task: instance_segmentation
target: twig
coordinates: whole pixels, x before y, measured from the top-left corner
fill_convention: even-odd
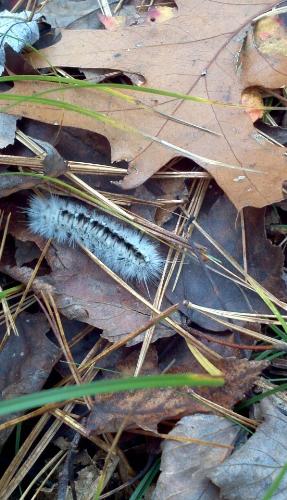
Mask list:
[[[76,433],[73,438],[70,445],[63,467],[59,475],[58,492],[57,496],[57,500],[65,500],[69,483],[70,483],[73,500],[77,500],[74,482],[74,473],[73,468],[75,456],[77,454],[77,450],[81,435],[78,433]]]

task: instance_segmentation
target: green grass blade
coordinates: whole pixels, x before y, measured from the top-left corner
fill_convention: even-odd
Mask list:
[[[159,375],[127,378],[101,381],[74,386],[49,389],[0,402],[0,415],[23,411],[47,404],[66,401],[87,396],[92,396],[97,394],[110,393],[143,389],[160,388],[184,386],[189,386],[196,387],[200,386],[219,387],[224,384],[224,379],[219,377],[213,377],[196,374],[168,374],[166,375]]]
[[[10,101],[12,105],[17,104],[31,102],[39,105],[52,106],[59,109],[70,111],[92,118],[100,122],[128,133],[143,137],[144,139],[156,142],[180,155],[191,159],[194,161],[201,161],[205,163],[219,167],[224,167],[237,170],[249,171],[253,173],[261,173],[263,172],[247,167],[241,167],[237,165],[232,165],[198,155],[165,140],[155,136],[146,133],[141,130],[114,119],[110,118],[104,114],[75,104],[64,101],[60,101],[56,99],[48,99],[42,96],[51,91],[49,91],[25,96],[17,94],[0,93],[0,100],[5,101]],[[1,112],[8,112],[11,107],[11,105],[2,109]],[[63,90],[62,88],[57,90]]]
[[[264,495],[263,499],[261,500],[271,500],[278,489],[287,471],[287,463],[285,463],[276,477]]]
[[[15,444],[15,455],[17,454],[20,448],[21,437],[22,425],[21,423],[16,425],[16,429]]]
[[[284,332],[282,332],[282,330],[276,325],[270,325],[270,328],[275,332],[277,336],[280,336],[278,337],[284,340],[285,338],[286,340],[286,336]]]
[[[116,84],[96,83],[83,80],[79,80],[71,77],[67,78],[67,77],[43,75],[9,75],[9,76],[0,76],[0,82],[35,81],[63,84],[74,87],[83,88],[96,89],[104,91],[109,89],[132,90],[143,93],[152,93],[150,94],[158,95],[202,103],[211,104],[219,103],[218,104],[230,106],[230,104],[218,101],[210,100],[211,99],[175,92],[169,91],[162,89],[132,85],[124,84]],[[235,104],[232,106],[239,106]]]
[[[116,120],[110,118],[102,113],[74,104],[67,102],[54,99],[49,99],[35,95],[30,95],[26,96],[15,94],[0,93],[0,100],[5,101],[10,101],[15,104],[25,102],[30,102],[41,105],[47,105],[52,106],[56,108],[74,112],[97,120],[98,121],[119,129],[123,130],[127,132],[142,135],[140,131],[130,126]],[[0,112],[6,112],[5,108]]]
[[[43,75],[11,75],[0,77],[0,82],[37,81],[66,84],[68,86],[83,88],[92,88],[104,91],[120,89],[118,90],[132,90],[137,92],[163,96],[205,104],[217,105],[227,107],[248,109],[250,106],[240,104],[228,103],[222,101],[214,100],[197,96],[150,87],[124,84],[110,83],[96,83],[83,80],[78,80],[71,77],[67,78],[67,77]],[[264,111],[278,110],[278,107],[270,106],[261,106]],[[123,99],[128,97],[122,93]],[[120,98],[120,92],[116,95]],[[287,108],[280,108],[281,111]]]
[[[269,362],[273,359],[279,358],[280,357],[286,355],[286,352],[282,351],[276,352],[264,351],[254,357],[255,360],[257,361],[264,360],[264,359],[269,361]]]
[[[3,300],[1,299],[6,298],[15,293],[22,291],[24,287],[23,285],[16,285],[18,286],[11,287],[11,288],[0,291],[0,300]]]
[[[287,324],[285,320],[275,305],[270,299],[265,292],[263,287],[259,284],[252,278],[249,275],[249,282],[253,288],[254,290],[260,297],[268,307],[280,323],[284,331],[281,331],[280,333],[284,341],[287,342]]]
[[[160,461],[161,463],[160,457],[151,467],[144,477],[142,479],[133,493],[130,497],[129,500],[141,500],[143,496],[151,484],[153,480],[159,471],[160,469]]]
[[[281,384],[281,385],[272,389],[268,390],[261,394],[256,395],[241,403],[236,406],[237,410],[240,410],[253,404],[257,403],[266,397],[278,393],[276,392],[281,392],[286,390],[287,388],[287,383],[283,384]]]

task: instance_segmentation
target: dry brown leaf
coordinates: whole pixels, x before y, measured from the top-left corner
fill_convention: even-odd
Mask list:
[[[88,427],[93,433],[116,432],[121,424],[124,417],[126,417],[127,427],[134,428],[139,426],[143,428],[156,429],[157,424],[163,420],[198,413],[210,413],[210,409],[191,398],[191,388],[172,389],[126,392],[119,394],[96,396],[94,407],[88,421]],[[261,362],[250,362],[244,359],[226,358],[217,363],[217,367],[222,371],[225,379],[225,386],[219,389],[207,388],[196,390],[197,393],[214,402],[228,408],[232,408],[234,404],[243,398],[246,393],[253,385],[255,380],[266,364]],[[202,369],[189,352],[188,363],[177,365],[175,369],[168,372],[189,372],[204,373]],[[155,362],[149,364],[149,370],[142,372],[151,374],[159,372]],[[187,347],[183,345],[183,349],[187,351]],[[126,376],[128,371],[122,372]],[[128,373],[131,374],[131,368]],[[134,370],[136,365],[135,361]]]
[[[198,219],[200,226],[237,262],[244,267],[244,255],[248,273],[274,295],[284,300],[286,296],[286,288],[282,277],[284,256],[281,248],[272,244],[266,237],[265,226],[265,209],[247,208],[243,209],[244,223],[227,197],[214,188],[208,191],[202,206]],[[210,261],[208,270],[186,255],[184,266],[175,289],[172,289],[173,281],[167,289],[167,296],[172,303],[181,303],[186,299],[195,304],[207,307],[229,311],[268,313],[269,310],[257,294],[244,288],[237,283],[212,271],[220,269]],[[234,272],[233,266],[214,248],[212,244],[195,229],[190,239],[190,243],[198,248],[203,248],[205,253],[216,259],[227,269]],[[187,311],[180,306],[181,310],[195,323],[208,330],[219,331],[223,329],[222,325],[192,309]],[[244,326],[244,322],[240,322],[241,326]]]
[[[45,293],[50,293],[54,296],[56,304],[62,314],[70,319],[76,319],[103,330],[103,336],[111,341],[115,341],[141,327],[150,320],[150,310],[122,287],[117,284],[86,255],[78,248],[69,248],[53,243],[48,250],[46,260],[49,265],[51,272],[41,276],[37,275],[33,282],[32,287],[36,294]],[[15,265],[12,256],[7,257],[1,264],[1,270],[18,281],[27,284],[32,274],[32,267]],[[9,230],[18,241],[33,241],[42,251],[44,247],[44,241],[39,237],[31,234],[25,226],[14,222],[13,217]],[[156,329],[153,341],[160,337],[172,335],[176,332],[161,324]],[[142,341],[144,333],[135,338],[135,343]]]
[[[56,177],[64,174],[68,167],[66,162],[53,146],[45,141],[33,139],[36,144],[40,145],[40,149],[42,149],[44,158],[43,161],[43,166],[44,174],[52,177]],[[28,177],[20,175],[15,177],[10,175],[8,171],[7,174],[0,177],[0,198],[3,198],[21,190],[29,189],[43,183],[43,179],[32,177]],[[5,172],[1,171],[3,175]]]
[[[170,204],[163,208],[157,208],[155,215],[155,223],[159,225],[159,226],[163,226],[166,222],[170,220],[173,214],[181,203],[178,203],[182,200],[186,201],[188,193],[186,186],[185,179],[181,178],[175,178],[171,179],[162,179],[157,181],[157,186],[160,191],[158,198],[161,200],[175,200],[174,204]]]
[[[232,103],[240,103],[242,90],[251,83],[279,87],[286,84],[286,57],[282,56],[270,62],[266,54],[261,54],[253,39],[253,29],[248,25],[254,17],[274,6],[273,0],[241,2],[229,1],[219,4],[210,0],[177,0],[178,11],[175,16],[164,23],[155,22],[141,26],[132,26],[112,32],[85,30],[63,30],[61,40],[38,55],[32,54],[28,58],[36,67],[47,66],[47,61],[54,66],[89,68],[106,68],[143,75],[148,86],[171,90]],[[243,109],[221,107],[183,101],[146,94],[137,94],[136,98],[156,111],[167,113],[177,118],[214,130],[223,135],[219,137],[173,121],[110,96],[101,95],[97,92],[78,89],[48,94],[50,98],[61,99],[101,112],[179,147],[205,157],[243,168],[256,169],[259,173],[209,165],[202,161],[198,162],[213,175],[218,183],[238,208],[249,205],[259,207],[282,199],[281,185],[286,176],[286,161],[282,149],[270,143],[255,132],[252,122]],[[111,143],[113,160],[128,159],[131,163],[130,173],[123,181],[123,188],[130,188],[142,183],[173,157],[182,154],[139,136],[97,123],[94,119],[48,106],[36,106],[29,102],[12,106],[9,111],[48,122],[95,130],[106,136]],[[9,93],[30,94],[52,89],[52,85],[30,83],[17,83]],[[246,32],[245,25],[249,31],[249,41],[243,44]],[[235,65],[240,55],[240,74]],[[256,79],[251,71],[254,67]]]
[[[261,92],[255,88],[248,88],[243,92],[242,97],[242,103],[244,106],[248,106],[248,110],[247,108],[246,111],[250,117],[253,123],[257,121],[258,119],[262,118],[264,113],[262,109],[261,109],[264,104],[263,102],[263,98]]]
[[[256,24],[254,31],[250,30],[245,41],[245,49],[244,56],[241,60],[242,65],[241,74],[242,85],[246,87],[253,86],[261,86],[271,88],[281,87],[286,85],[286,67],[287,45],[287,35],[286,26],[283,16],[273,16],[260,19]]]
[[[100,20],[107,30],[113,31],[124,27],[131,26],[137,24],[147,24],[153,22],[162,23],[172,18],[176,14],[176,9],[171,7],[165,6],[154,6],[149,8],[147,12],[138,12],[134,6],[126,6],[126,8],[123,7],[122,12],[128,15],[112,16],[106,16],[99,14],[99,18]]]
[[[0,383],[1,399],[8,399],[30,393],[40,390],[46,381],[53,367],[61,355],[60,349],[45,336],[49,329],[49,325],[43,313],[33,314],[21,313],[18,317],[16,323],[19,335],[10,335],[0,354]],[[1,432],[0,437],[0,443],[2,446],[14,427],[11,427]],[[3,340],[6,329],[2,325],[0,333],[0,339]],[[1,418],[1,423],[5,422],[11,418],[11,415]]]
[[[270,55],[280,54],[281,55],[287,55],[287,51],[286,22],[285,23],[286,16],[286,12],[284,16],[276,15],[265,17],[259,20],[256,26],[255,34],[255,38],[257,46],[259,47],[261,52]],[[281,4],[281,7],[285,6]]]
[[[103,271],[78,249],[54,247],[58,266],[62,260],[63,268],[54,269],[49,275],[34,278],[32,288],[36,294],[45,293],[50,293],[54,296],[56,304],[60,312],[69,319],[75,319],[104,330],[104,337],[112,341],[116,341],[147,323],[150,318],[150,312],[148,308],[117,284]],[[19,281],[27,285],[32,273],[31,268],[24,266],[20,267],[8,265],[2,265],[0,270]],[[174,335],[173,331],[161,326],[155,335],[153,341],[160,337]],[[142,341],[144,333],[137,338],[137,342]]]

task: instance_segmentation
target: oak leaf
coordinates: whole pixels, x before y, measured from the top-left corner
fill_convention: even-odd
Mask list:
[[[286,84],[286,54],[260,52],[252,19],[274,6],[273,0],[247,2],[228,0],[222,4],[208,0],[177,0],[177,11],[173,17],[162,23],[152,22],[143,25],[126,27],[112,32],[104,30],[61,30],[61,40],[38,54],[30,53],[29,61],[39,68],[47,65],[68,67],[89,68],[105,68],[142,75],[147,86],[154,87],[236,104],[240,104],[242,92],[249,86],[258,85],[277,88]],[[179,149],[173,150],[155,141],[98,123],[92,118],[69,111],[54,108],[48,105],[40,106],[27,101],[14,106],[8,111],[48,122],[95,130],[107,137],[111,144],[113,160],[127,159],[130,163],[130,172],[121,183],[124,188],[131,188],[142,183],[175,156],[185,155],[187,151],[205,158],[233,165],[236,169],[208,164],[204,159],[197,162],[210,172],[238,209],[248,205],[260,207],[282,199],[282,184],[286,176],[286,159],[282,149],[257,134],[253,127],[252,121],[244,109],[179,100],[148,94],[136,94],[139,104],[126,102],[91,90],[78,88],[64,93],[60,91],[51,92],[48,97],[67,101],[103,113],[162,141],[168,141]],[[52,89],[53,84],[23,83],[18,82],[9,93],[28,94]],[[215,135],[173,120],[182,120],[210,129],[222,135]],[[168,118],[158,112],[173,116]]]
[[[120,394],[104,395],[97,396],[94,401],[94,406],[88,420],[87,425],[90,432],[97,434],[104,432],[116,432],[125,417],[127,428],[141,427],[145,429],[156,429],[158,423],[166,419],[176,418],[201,412],[206,413],[211,412],[210,408],[192,398],[193,391],[188,388],[181,389],[180,391],[167,388],[163,390],[158,389],[146,391],[144,390],[124,392]],[[247,361],[246,359],[226,358],[217,362],[217,366],[223,374],[225,381],[225,386],[217,389],[211,388],[196,389],[196,393],[213,402],[228,408],[232,408],[236,402],[240,401],[251,388],[258,375],[267,365],[263,362]],[[188,372],[203,373],[204,371],[193,358],[183,342],[178,340],[177,344],[185,354],[176,358],[176,368],[172,367],[169,373],[184,373]],[[158,368],[154,362],[154,367],[150,366],[144,374],[151,374],[158,373]],[[120,368],[121,377],[132,372]],[[136,361],[133,368],[133,374],[136,366]],[[183,358],[187,361],[182,363]],[[125,360],[127,364],[127,355]]]

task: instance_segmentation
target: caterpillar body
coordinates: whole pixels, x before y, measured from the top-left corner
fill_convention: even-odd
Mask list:
[[[89,210],[84,206],[64,198],[53,196],[46,198],[33,196],[26,211],[28,218],[28,225],[31,231],[47,239],[51,238],[61,244],[74,245],[79,243],[85,246],[113,271],[118,274],[125,280],[131,280],[139,282],[144,282],[158,277],[162,268],[163,260],[154,243],[142,233],[123,224],[113,217],[104,214],[97,210]]]

